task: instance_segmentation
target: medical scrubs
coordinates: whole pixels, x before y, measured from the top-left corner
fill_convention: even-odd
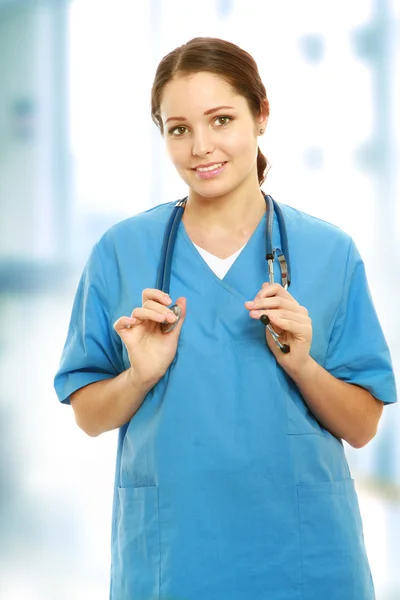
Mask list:
[[[173,300],[180,296],[187,297],[187,317],[181,332],[177,353],[167,373],[149,393],[132,420],[119,430],[113,515],[111,589],[111,600],[373,600],[374,589],[364,544],[362,523],[353,481],[344,452],[343,443],[322,426],[309,409],[296,386],[277,363],[266,343],[264,326],[250,317],[244,301],[253,299],[268,277],[265,250],[265,214],[249,241],[222,280],[212,272],[187,235],[184,224],[180,223],[173,257],[170,294]],[[369,292],[363,263],[351,238],[337,227],[281,204],[287,228],[292,272],[291,295],[308,310],[313,324],[312,356],[336,378],[364,387],[385,404],[397,401],[389,352]],[[124,221],[108,230],[92,251],[77,290],[69,331],[55,385],[60,400],[68,404],[70,393],[93,382],[114,377],[130,366],[126,351],[112,324],[141,304],[142,290],[155,287],[165,226],[175,203],[166,203]],[[274,216],[273,247],[281,247],[278,223]]]

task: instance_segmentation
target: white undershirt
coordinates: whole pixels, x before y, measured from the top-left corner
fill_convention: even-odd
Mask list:
[[[245,246],[246,244],[236,252],[232,255],[224,259],[222,259],[214,255],[194,244],[197,250],[213,272],[222,280],[226,274],[229,270]]]

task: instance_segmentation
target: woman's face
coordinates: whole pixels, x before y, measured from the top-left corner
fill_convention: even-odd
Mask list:
[[[168,83],[164,88],[161,104],[161,116],[164,128],[164,137],[168,153],[180,176],[193,191],[204,197],[212,197],[226,194],[248,181],[258,184],[256,165],[259,129],[265,127],[266,118],[254,118],[244,97],[236,93],[229,84],[217,76],[206,72],[202,72],[188,76],[179,76]]]

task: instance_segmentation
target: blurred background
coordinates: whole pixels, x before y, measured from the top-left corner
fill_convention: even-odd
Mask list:
[[[132,0],[0,0],[0,599],[5,600],[104,600],[108,599],[110,522],[116,441],[115,432],[92,439],[75,426],[71,408],[59,405],[52,384],[63,346],[77,282],[92,245],[113,223],[150,207],[185,196],[185,187],[169,163],[159,134],[150,117],[150,90],[157,63],[166,53],[195,36],[217,36],[239,44],[255,56],[270,99],[271,118],[261,145],[272,166],[263,189],[281,201],[336,224],[352,235],[366,263],[372,294],[388,341],[397,375],[400,371],[400,320],[398,313],[400,286],[400,190],[399,165],[400,121],[400,0],[263,0],[150,0],[139,2]],[[398,405],[386,407],[375,440],[360,450],[345,447],[359,495],[366,543],[378,600],[400,600],[400,419]]]

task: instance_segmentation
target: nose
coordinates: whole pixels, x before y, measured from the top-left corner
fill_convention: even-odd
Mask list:
[[[192,152],[193,156],[203,157],[213,153],[215,148],[212,133],[206,129],[202,129],[193,133],[192,141]]]

